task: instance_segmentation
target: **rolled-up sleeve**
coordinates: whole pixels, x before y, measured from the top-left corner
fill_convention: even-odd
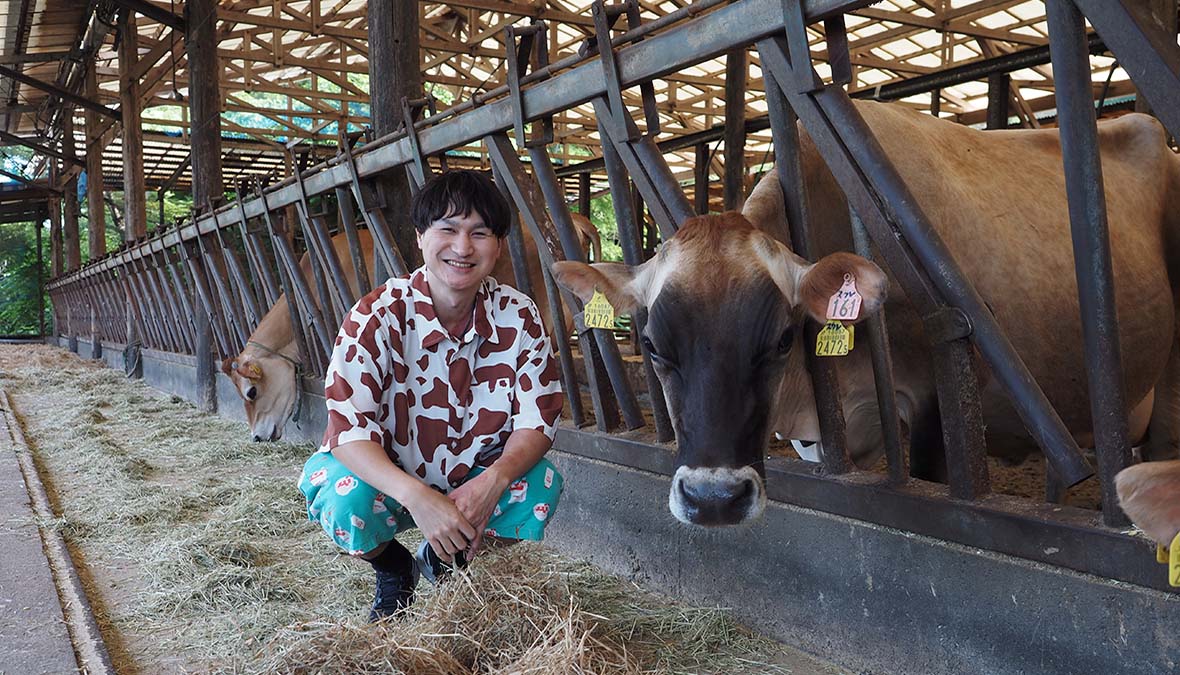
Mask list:
[[[384,287],[380,287],[359,301],[346,316],[337,337],[325,378],[325,400],[328,419],[320,451],[327,452],[344,443],[359,440],[369,440],[383,445],[384,430],[380,422],[385,393],[389,388],[393,371],[399,367],[404,368],[399,350],[391,346],[400,344],[401,337],[396,326],[384,320],[385,312],[376,313],[374,309],[382,304]]]
[[[517,374],[513,405],[512,430],[531,429],[542,432],[552,440],[555,435],[557,424],[564,402],[560,381],[560,372],[552,351],[551,343],[542,326],[535,306],[531,306],[526,323],[530,321],[539,329],[535,330],[528,326],[521,333],[522,343],[517,362]]]

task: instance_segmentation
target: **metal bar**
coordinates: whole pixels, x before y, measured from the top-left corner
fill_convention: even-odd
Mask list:
[[[174,338],[169,329],[166,317],[161,316],[159,312],[163,306],[162,300],[152,289],[144,271],[143,259],[131,262],[123,267],[123,280],[130,288],[130,296],[135,300],[140,321],[139,334],[144,336],[143,324],[150,323],[157,349],[175,350]]]
[[[167,270],[172,281],[172,285],[184,311],[183,316],[187,330],[188,346],[192,354],[198,354],[198,346],[200,342],[200,335],[196,324],[198,320],[190,296],[193,290],[185,284],[184,266],[179,265],[182,256],[181,251],[177,251],[177,260],[172,260],[168,253],[168,247],[160,248],[160,253],[166,265]],[[180,272],[176,269],[180,266]]]
[[[570,260],[585,260],[585,253],[582,249],[568,209],[560,183],[553,172],[553,168],[546,149],[540,146],[528,147],[535,181],[539,184],[543,197],[548,206],[548,213],[562,241],[566,258]],[[591,329],[626,425],[629,430],[644,427],[645,421],[628,378],[612,332],[601,329]]]
[[[396,241],[380,209],[373,206],[373,200],[368,199],[364,187],[361,182],[358,167],[349,147],[346,143],[343,147],[344,162],[342,166],[347,170],[348,180],[353,195],[369,230],[375,241],[375,264],[379,252],[387,272],[392,276],[403,276],[410,271],[396,243]],[[374,286],[384,281],[375,277]]]
[[[306,253],[309,259],[311,275],[315,294],[311,300],[315,301],[318,297],[318,308],[324,318],[324,327],[326,332],[329,324],[338,325],[336,308],[339,302],[332,292],[327,280],[321,258],[318,254],[319,250],[318,243],[311,231],[310,218],[301,201],[295,204],[296,219],[303,234]]]
[[[1082,15],[1072,1],[1048,0],[1047,11],[1063,160],[1082,322],[1084,350],[1089,387],[1093,431],[1101,484],[1104,522],[1110,526],[1124,526],[1130,522],[1119,506],[1114,483],[1115,475],[1130,464],[1130,445],[1114,288],[1106,205],[1088,58],[1084,48],[1084,24]],[[1180,81],[1176,81],[1172,94],[1180,93]]]
[[[227,286],[224,272],[218,264],[214,247],[205,245],[205,237],[199,237],[197,241],[199,250],[207,271],[208,276],[212,278],[217,294],[220,298],[219,309],[227,328],[227,345],[231,347],[231,351],[224,352],[223,356],[227,357],[244,349],[249,336],[249,328],[246,324],[239,301]],[[231,334],[228,329],[231,324],[233,329]],[[232,340],[235,335],[237,339],[236,343]]]
[[[560,290],[554,280],[547,266],[542,266],[542,279],[547,292],[546,299],[553,327],[553,333],[556,339],[562,372],[563,385],[574,425],[580,427],[585,425],[585,413],[570,344],[570,337],[565,329]]]
[[[203,310],[209,315],[213,338],[220,353],[224,356],[230,355],[230,342],[227,329],[222,323],[223,319],[220,312],[215,308],[212,297],[212,292],[209,286],[203,258],[198,242],[190,241],[181,245],[192,286],[196,291]],[[198,358],[205,358],[204,354],[198,354]]]
[[[829,88],[815,93],[809,97],[786,93],[816,143],[829,149],[824,155],[830,166],[844,164],[841,170],[832,169],[845,191],[858,199],[867,199],[864,205],[853,203],[881,247],[893,246],[897,239],[888,224],[898,227],[919,261],[948,302],[967,314],[975,331],[975,343],[988,362],[997,380],[1010,395],[1025,425],[1068,484],[1076,484],[1092,474],[1067,428],[1056,413],[979,296],[965,279],[962,272],[873,137],[870,130],[844,92]],[[772,38],[758,43],[764,67],[773,70],[777,80],[779,71],[790,73],[784,45]],[[867,214],[876,209],[889,216],[878,221]],[[849,180],[848,170],[861,173],[859,184]],[[879,203],[867,190],[868,186],[880,197]],[[844,143],[843,139],[859,139],[857,143]]]
[[[145,265],[153,289],[158,297],[162,299],[163,305],[167,312],[166,320],[169,321],[174,340],[173,351],[180,353],[190,347],[187,341],[188,337],[184,330],[186,325],[181,317],[175,297],[164,276],[157,260],[154,256],[146,260],[150,263]]]
[[[1155,114],[1172,136],[1180,138],[1180,49],[1176,42],[1176,37],[1154,28],[1149,18],[1144,15],[1144,3],[1134,4],[1121,0],[1075,0],[1075,4],[1105,41],[1120,64],[1131,77],[1139,92],[1148,100]],[[1071,34],[1071,57],[1074,50]],[[1051,38],[1050,47],[1054,44]]]
[[[988,130],[1004,129],[1008,128],[1009,113],[1010,83],[1011,79],[1008,73],[995,73],[988,76],[988,100],[986,126]]]
[[[325,224],[320,218],[311,216],[310,205],[301,173],[296,172],[295,179],[300,191],[301,198],[297,205],[305,236],[313,253],[313,258],[317,258],[323,275],[332,277],[335,294],[332,299],[337,303],[336,326],[342,321],[345,313],[355,304],[356,299],[346,280],[340,261],[333,246]],[[321,299],[321,303],[327,306],[326,302]]]
[[[709,162],[710,152],[707,144],[702,142],[695,145],[694,186],[694,203],[696,215],[704,215],[709,213]],[[603,156],[604,164],[606,159],[604,150]]]
[[[247,322],[246,328],[250,334],[256,329],[261,319],[262,313],[259,308],[248,278],[245,274],[235,251],[232,246],[223,236],[220,224],[215,232],[222,258],[228,269],[230,275],[229,280],[239,299]]]
[[[884,306],[879,311],[866,320],[863,326],[870,348],[881,428],[890,479],[895,484],[905,483],[907,477],[901,439],[900,420],[897,408],[895,383]],[[856,254],[872,261],[871,241],[864,224],[854,210],[850,209],[849,212]]]
[[[289,306],[293,307],[297,303],[301,304],[301,311],[306,312],[310,319],[311,331],[318,343],[320,354],[330,353],[333,336],[329,336],[321,313],[314,301],[306,280],[303,276],[293,252],[283,233],[275,225],[269,211],[265,211],[264,218],[274,250],[280,261],[280,278]],[[307,356],[312,357],[314,353],[309,348]]]
[[[795,253],[810,261],[815,261],[819,252],[814,247],[795,113],[785,94],[780,74],[764,70],[763,75],[780,187],[783,196],[789,232],[768,232],[784,243],[788,242]],[[822,460],[825,471],[834,474],[844,473],[853,468],[847,446],[839,380],[834,363],[829,359],[817,356],[811,346],[815,344],[820,328],[816,322],[804,319],[804,342],[806,363],[811,376],[822,441]]]
[[[632,266],[638,266],[644,262],[636,213],[627,200],[618,197],[630,193],[629,185],[622,162],[612,143],[606,142],[602,147],[611,194],[616,195],[613,204],[619,239],[625,263]],[[650,353],[640,340],[646,382],[658,441],[663,443],[675,440],[675,433],[669,415],[662,385],[653,370]],[[647,319],[646,308],[632,315],[638,334],[643,334]]]
[[[557,256],[564,251],[558,234],[546,218],[544,201],[536,196],[536,185],[524,170],[506,134],[501,133],[484,139],[492,161],[517,205],[537,244],[538,254],[543,268],[550,269]],[[600,375],[602,366],[596,361],[597,347],[594,340],[583,340],[579,344],[585,364],[588,383],[599,429],[605,431],[615,428],[619,421],[615,401],[608,396]],[[575,328],[580,336],[587,332],[582,318],[580,301],[563,288],[560,293],[566,304],[572,310]]]
[[[268,308],[273,307],[279,296],[278,285],[272,272],[272,268],[266,256],[262,242],[257,233],[250,230],[249,221],[245,212],[241,188],[237,187],[235,191],[236,197],[235,201],[239,215],[238,219],[239,231],[248,254],[248,261],[252,266],[255,278],[261,280],[261,292],[265,297],[265,303]]]
[[[340,214],[340,220],[348,242],[350,254],[353,262],[354,276],[357,286],[358,295],[364,296],[370,289],[369,277],[367,267],[361,247],[355,217],[355,212],[349,191],[341,187],[336,187],[335,193]]]

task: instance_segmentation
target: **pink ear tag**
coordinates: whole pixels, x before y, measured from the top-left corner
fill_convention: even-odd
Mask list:
[[[830,297],[827,309],[827,320],[854,321],[859,317],[860,310],[863,299],[856,288],[855,279],[852,274],[845,274],[843,283],[839,290]]]

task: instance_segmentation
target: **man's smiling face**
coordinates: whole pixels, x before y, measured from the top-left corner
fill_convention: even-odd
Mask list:
[[[483,221],[480,215],[474,210],[468,214],[450,214],[432,222],[425,232],[418,234],[417,238],[430,278],[432,291],[441,290],[435,287],[440,286],[450,292],[458,294],[474,293],[484,278],[490,274],[495,265],[501,249],[501,241]]]

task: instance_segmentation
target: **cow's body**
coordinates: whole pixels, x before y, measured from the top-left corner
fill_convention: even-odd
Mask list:
[[[886,104],[859,103],[859,109],[915,197],[1079,443],[1090,445],[1089,403],[1060,147],[1056,130],[982,132]],[[1161,126],[1146,116],[1130,116],[1100,125],[1100,133],[1128,406],[1133,407],[1132,435],[1141,439],[1147,428],[1155,390],[1152,446],[1156,455],[1176,448],[1177,392],[1174,357],[1176,343],[1175,283],[1180,277],[1174,238],[1180,234],[1180,162],[1166,147]],[[783,247],[767,254],[764,236],[715,220],[691,224],[689,239],[674,238],[646,272],[614,277],[653,313],[675,314],[664,296],[669,287],[682,296],[677,307],[703,307],[717,288],[727,288],[725,302],[739,307],[762,301],[757,279],[775,279],[792,317],[804,316],[795,308],[839,287],[820,284],[812,273],[831,264],[808,266]],[[929,352],[917,315],[894,284],[889,294],[887,312],[900,413],[915,445],[941,445]],[[761,394],[749,381],[714,382],[705,394],[707,401],[690,403],[700,414],[709,415],[710,401],[752,397],[766,409],[768,431],[805,441],[819,441],[818,419],[803,356],[802,330],[793,331],[794,344],[780,378]],[[883,446],[868,348],[861,347],[835,361],[840,377],[850,453],[862,465],[876,460]],[[820,253],[852,248],[844,196],[805,133],[802,148],[813,226]],[[1000,387],[983,372],[983,395],[990,448],[1016,461],[1035,447]],[[742,212],[749,221],[765,231],[783,231],[784,207],[776,176],[772,172],[758,185]],[[750,327],[751,318],[731,317],[729,323],[698,334],[697,339],[734,342]],[[654,330],[675,330],[701,321],[673,315]],[[702,466],[740,466],[747,461],[732,458],[695,463]],[[874,268],[858,267],[844,258],[841,269],[872,276]],[[733,415],[710,418],[721,427],[732,427]],[[743,456],[760,458],[766,443]],[[808,312],[817,320],[824,319],[822,308]],[[772,272],[775,265],[787,267],[787,272]]]
[[[237,357],[223,361],[222,369],[231,379],[244,402],[248,423],[255,441],[278,440],[295,407],[298,391],[294,366],[301,360],[291,328],[286,296],[282,294],[249,338],[250,343]],[[532,290],[546,328],[550,330],[550,315],[547,309],[547,295],[536,246],[532,238],[526,235],[524,239],[527,268]],[[332,241],[346,278],[355,297],[360,297],[362,290],[356,287],[353,261],[345,235],[339,233]],[[602,255],[597,232],[589,220],[577,214],[572,215],[583,243],[592,247],[595,257]],[[491,277],[511,283],[515,277],[507,245],[504,245]],[[374,262],[373,241],[367,229],[358,232],[367,270],[372,270]],[[299,263],[306,279],[311,277],[311,260],[305,254]],[[313,285],[312,292],[319,305],[318,295]]]

